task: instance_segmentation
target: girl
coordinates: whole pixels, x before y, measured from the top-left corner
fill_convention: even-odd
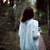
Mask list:
[[[24,10],[23,15],[23,16],[20,22],[19,31],[20,42],[20,46],[21,50],[39,50],[39,45],[40,33],[38,30],[38,21],[34,19],[34,13],[32,8],[30,7],[28,7]]]

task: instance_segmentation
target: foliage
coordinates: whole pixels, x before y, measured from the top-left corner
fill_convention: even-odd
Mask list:
[[[48,27],[47,26],[43,26],[42,31],[46,33],[48,33]]]

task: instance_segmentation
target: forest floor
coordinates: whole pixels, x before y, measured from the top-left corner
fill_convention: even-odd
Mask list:
[[[0,50],[20,50],[19,43],[19,37],[17,32],[13,32],[9,31],[11,32],[0,32]],[[50,37],[48,36],[49,37],[45,37],[43,34],[43,37],[47,50],[50,50]]]

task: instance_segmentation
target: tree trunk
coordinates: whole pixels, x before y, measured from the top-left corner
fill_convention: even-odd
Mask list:
[[[50,35],[50,20],[49,17],[50,19],[50,15],[49,4],[49,0],[48,1],[48,35]]]

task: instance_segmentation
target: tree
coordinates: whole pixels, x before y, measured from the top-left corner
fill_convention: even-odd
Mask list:
[[[48,34],[50,37],[50,10],[49,5],[50,1],[48,0]]]

